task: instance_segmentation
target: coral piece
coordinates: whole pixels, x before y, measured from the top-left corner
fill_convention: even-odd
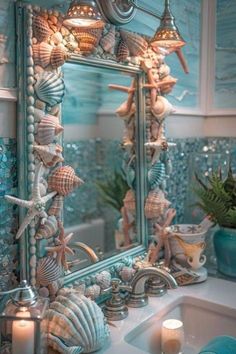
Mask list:
[[[39,99],[47,103],[51,106],[53,106],[57,104],[57,103],[61,103],[64,95],[65,89],[65,87],[63,79],[58,74],[47,72],[43,72],[41,73],[36,75],[35,79],[36,77],[35,91]]]
[[[69,194],[74,188],[78,187],[82,184],[84,183],[80,178],[75,175],[75,172],[73,168],[69,166],[62,166],[53,171],[52,175],[50,175],[48,181],[48,185],[50,190],[53,190],[58,192],[58,194],[65,196]]]
[[[38,126],[38,129],[36,137],[35,136],[36,141],[42,145],[46,145],[52,143],[54,140],[56,135],[60,134],[64,129],[58,122],[58,118],[53,116],[44,116],[46,117],[42,118]]]
[[[40,42],[46,41],[52,33],[52,31],[51,31],[47,21],[46,19],[40,16],[35,16],[33,19],[33,36]]]
[[[66,297],[61,295],[57,296],[54,302],[52,302],[49,309],[46,314],[44,325],[44,330],[47,334],[49,347],[50,347],[62,354],[81,353],[90,353],[98,350],[102,347],[109,336],[109,330],[107,325],[105,322],[103,313],[99,306],[93,301],[83,295],[79,296],[73,293],[69,293]]]
[[[104,51],[112,54],[114,53],[115,41],[115,26],[111,26],[107,34],[103,36],[101,40],[100,39],[100,44]]]
[[[40,180],[42,168],[42,162],[36,168],[35,172],[35,176],[32,194],[32,200],[28,201],[20,199],[7,195],[4,196],[10,203],[20,205],[18,206],[24,207],[28,209],[26,216],[21,225],[16,235],[17,240],[23,233],[26,228],[34,218],[35,216],[39,216],[42,220],[41,223],[44,224],[48,216],[45,210],[46,204],[52,197],[58,194],[54,191],[41,198],[40,191]]]
[[[50,144],[48,145],[34,145],[34,150],[42,161],[45,166],[48,167],[54,167],[57,163],[65,161],[62,155],[62,147],[58,144]]]
[[[73,236],[73,233],[68,234],[70,235],[65,236],[65,233],[64,228],[61,222],[58,222],[59,230],[60,228],[60,233],[58,237],[55,241],[55,246],[49,247],[45,247],[45,250],[51,253],[56,253],[56,257],[57,263],[61,266],[63,266],[65,270],[68,270],[68,268],[66,260],[66,254],[74,255],[74,253],[72,249],[68,247],[68,244]]]
[[[38,263],[37,270],[37,283],[43,286],[47,286],[53,282],[53,281],[57,281],[63,274],[62,269],[54,258],[50,257],[44,257],[46,258],[41,258]]]
[[[120,30],[120,33],[121,37],[128,47],[131,55],[134,56],[138,56],[144,54],[148,47],[148,44],[144,38],[134,33],[125,31],[124,30]]]
[[[164,193],[160,190],[158,191],[153,191],[149,192],[148,196],[145,203],[145,215],[147,219],[155,219],[161,216],[162,216],[166,209],[170,206],[170,202],[169,201],[165,199]]]
[[[117,53],[116,56],[118,62],[125,62],[127,59],[129,55],[130,54],[129,49],[126,43],[122,40],[121,40],[118,45],[117,49]]]
[[[39,228],[37,231],[36,236],[35,234],[36,239],[46,239],[50,238],[55,235],[58,229],[58,223],[56,217],[52,215],[48,217],[46,222],[42,226],[41,224]]]

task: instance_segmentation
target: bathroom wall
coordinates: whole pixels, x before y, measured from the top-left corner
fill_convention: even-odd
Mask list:
[[[170,98],[177,108],[177,114],[167,119],[167,134],[177,142],[177,149],[171,153],[173,157],[174,171],[168,182],[169,198],[178,209],[178,222],[182,221],[193,216],[185,212],[192,198],[189,186],[192,172],[196,169],[202,169],[204,165],[209,171],[214,161],[213,154],[217,154],[219,162],[227,165],[229,153],[233,152],[235,163],[236,143],[234,136],[236,135],[234,111],[235,105],[236,78],[235,71],[235,20],[236,5],[234,0],[202,0],[182,1],[172,0],[171,5],[177,19],[180,30],[188,44],[183,50],[188,62],[190,70],[189,76],[184,74],[176,57],[168,58],[168,62],[172,69],[173,76],[178,77],[178,83]],[[16,155],[16,127],[17,123],[16,112],[16,88],[14,4],[13,0],[0,0],[0,289],[8,286],[11,271],[17,268],[17,261],[16,246],[14,242],[14,234],[17,227],[17,210],[5,202],[3,197],[5,193],[17,194]],[[138,11],[135,20],[126,27],[134,31],[138,30],[147,35],[151,36],[158,21],[150,17],[146,22],[146,17]],[[30,2],[49,7],[56,5],[58,9],[66,3],[61,0],[35,0]],[[156,1],[140,0],[140,4],[154,11],[161,11],[162,1]],[[212,101],[215,109],[209,114],[206,102]],[[200,5],[204,7],[204,14],[202,24],[200,17]],[[217,31],[213,30],[215,17],[217,21]],[[200,42],[202,38],[203,50],[200,50]],[[213,5],[216,11],[209,12]],[[215,135],[219,138],[205,138]],[[189,168],[189,162],[196,163]],[[208,98],[209,92],[212,92],[212,97]],[[213,41],[216,36],[216,46]],[[223,136],[229,137],[224,140]],[[216,57],[214,55],[216,47]]]

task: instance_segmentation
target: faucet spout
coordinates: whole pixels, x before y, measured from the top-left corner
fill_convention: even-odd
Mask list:
[[[146,294],[145,293],[145,284],[148,279],[153,278],[157,278],[162,280],[169,288],[174,289],[178,287],[178,285],[176,281],[172,275],[163,269],[156,268],[152,267],[147,267],[149,268],[143,268],[139,270],[138,271],[134,276],[130,284],[132,289],[132,291],[129,299],[128,304],[131,307],[140,307],[145,306],[148,302],[148,298]]]
[[[87,254],[88,257],[91,262],[91,263],[95,263],[99,261],[99,259],[95,252],[94,252],[92,248],[85,244],[81,242],[75,242],[74,244],[73,242],[73,247],[77,248],[83,251]]]

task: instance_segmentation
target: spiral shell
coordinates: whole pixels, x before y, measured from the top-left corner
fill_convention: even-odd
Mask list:
[[[118,45],[116,57],[118,62],[122,62],[126,61],[126,60],[128,57],[130,53],[129,54],[129,49],[126,43],[122,40],[121,40]]]
[[[159,121],[161,121],[169,115],[174,112],[173,106],[171,104],[166,98],[162,96],[158,96],[156,101],[153,107],[151,107],[151,110],[153,114],[158,120]]]
[[[53,69],[56,69],[64,64],[68,57],[68,54],[66,50],[61,47],[54,47],[51,53],[50,62],[52,66]]]
[[[36,137],[36,141],[42,145],[46,145],[52,143],[54,140],[56,135],[60,134],[64,129],[58,122],[58,118],[53,116],[45,116],[41,121],[38,126],[38,129]]]
[[[65,161],[62,155],[62,147],[58,144],[50,144],[48,145],[34,145],[34,150],[39,157],[42,161],[45,167],[54,167],[57,163]]]
[[[56,281],[62,276],[62,268],[58,265],[56,260],[54,258],[50,257],[46,257],[41,259],[40,260],[37,267],[37,281],[40,285],[44,286],[48,286],[51,282]]]
[[[128,190],[123,201],[124,201],[124,205],[127,210],[133,215],[135,215],[136,211],[136,204],[135,195],[133,191],[132,190]]]
[[[134,33],[122,30],[120,30],[120,33],[121,37],[128,47],[131,55],[134,56],[138,56],[144,54],[148,47],[148,44],[143,37]]]
[[[35,90],[37,95],[40,100],[47,103],[51,106],[53,106],[57,104],[57,103],[61,103],[64,95],[65,89],[64,81],[63,80],[60,76],[54,73],[46,72],[41,73],[36,75],[36,79]]]
[[[111,26],[110,29],[106,35],[104,35],[100,41],[100,44],[102,48],[103,48],[105,52],[112,53],[110,54],[114,53],[115,41],[115,26]]]
[[[69,166],[62,166],[53,171],[52,175],[50,175],[48,181],[48,185],[50,190],[57,191],[59,194],[64,196],[69,194],[73,189],[83,184],[83,182],[80,178],[75,175],[75,172],[73,168]]]
[[[100,289],[105,289],[109,287],[111,282],[111,274],[107,271],[102,271],[102,272],[96,275],[96,281],[97,285],[98,285],[102,288]]]
[[[43,325],[43,329],[48,335],[48,345],[62,354],[74,353],[90,353],[98,350],[102,347],[109,336],[109,330],[107,324],[105,324],[103,312],[96,303],[82,295],[80,296],[70,293],[65,297],[61,295],[56,297],[55,301],[51,303],[50,308],[47,312],[45,318]]]
[[[42,239],[42,238],[46,239],[50,238],[55,235],[58,230],[58,224],[57,220],[55,216],[49,216],[44,224],[41,224],[35,236],[37,240],[38,239]]]
[[[100,22],[85,28],[83,27],[79,27],[71,31],[76,39],[79,43],[79,47],[82,54],[87,55],[91,54],[95,49],[99,42],[103,30],[104,24],[101,20]]]
[[[148,180],[150,189],[153,190],[160,186],[163,180],[164,180],[166,176],[165,169],[165,164],[159,161],[152,166],[148,172]]]
[[[53,47],[50,45],[44,42],[41,42],[41,43],[33,45],[33,51],[34,63],[35,65],[39,65],[44,68],[45,68],[50,64],[51,54]]]
[[[52,32],[50,29],[50,28],[46,19],[40,16],[35,16],[33,19],[33,34],[36,39],[40,42],[46,41],[48,39]]]
[[[54,198],[52,203],[47,213],[49,215],[60,216],[63,206],[64,197],[61,195],[56,195]]]
[[[164,193],[160,190],[158,191],[153,191],[149,192],[148,196],[145,203],[145,215],[147,219],[155,219],[159,217],[160,216],[162,216],[166,209],[170,206],[170,202],[169,201],[165,199]]]

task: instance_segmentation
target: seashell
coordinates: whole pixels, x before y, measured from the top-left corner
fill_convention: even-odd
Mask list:
[[[54,47],[52,51],[50,61],[51,64],[53,69],[56,69],[61,66],[64,65],[65,62],[68,58],[68,54],[66,50],[61,47]]]
[[[56,45],[60,45],[58,44],[62,43],[63,39],[63,37],[61,33],[57,31],[58,32],[56,32],[52,35],[50,40]]]
[[[165,166],[162,162],[158,161],[152,166],[148,172],[148,181],[150,189],[153,190],[160,186],[163,180],[165,179],[166,175],[165,170]]]
[[[85,294],[83,294],[87,297],[92,298],[90,299],[94,300],[99,296],[101,291],[101,287],[99,285],[95,284],[91,286],[90,286],[85,289]]]
[[[46,239],[50,238],[55,235],[58,230],[58,223],[56,218],[53,214],[52,216],[49,216],[44,224],[41,224],[38,230],[35,235],[36,239],[42,239],[42,238]]]
[[[102,271],[102,272],[96,275],[96,281],[97,285],[98,285],[102,288],[100,289],[105,289],[109,287],[111,282],[111,276],[110,272],[106,271]]]
[[[145,215],[147,219],[155,219],[162,215],[165,211],[170,205],[171,203],[167,200],[165,198],[164,193],[160,190],[158,191],[153,191],[149,192],[148,196],[145,203]]]
[[[178,80],[174,78],[170,75],[168,75],[164,77],[161,81],[162,85],[164,83],[166,84],[160,87],[160,90],[162,95],[167,94],[169,94],[172,90],[174,85],[175,85],[177,81]],[[165,83],[166,82],[164,81],[168,81],[168,83]]]
[[[60,134],[64,129],[58,122],[58,118],[53,116],[48,115],[41,119],[41,121],[38,126],[37,136],[36,134],[35,138],[37,142],[43,145],[51,144],[54,140],[56,135]]]
[[[75,29],[72,30],[72,33],[76,39],[78,41],[80,50],[82,54],[87,55],[91,54],[94,51],[98,44],[104,27],[104,23],[101,21],[95,24],[88,27],[79,27]]]
[[[65,87],[63,79],[58,75],[54,73],[46,72],[42,72],[44,73],[37,74],[36,77],[35,91],[39,99],[47,103],[51,106],[53,106],[57,104],[57,103],[61,103],[64,95],[65,89]]]
[[[104,51],[112,54],[114,53],[115,41],[115,26],[111,26],[110,29],[107,34],[102,37],[100,41],[100,44]]]
[[[48,39],[52,32],[51,32],[50,28],[46,19],[40,16],[35,16],[33,19],[33,36],[40,42],[46,41]]]
[[[160,67],[158,71],[160,79],[164,78],[164,77],[169,75],[170,73],[170,67],[165,63],[163,63]]]
[[[55,170],[53,172],[49,177],[48,180],[48,185],[50,190],[57,191],[58,193],[59,194],[64,196],[69,194],[74,188],[78,187],[82,184],[84,183],[80,178],[75,175],[75,172],[73,168],[69,166],[61,166],[63,167],[59,167]]]
[[[121,40],[118,45],[116,57],[118,62],[122,62],[126,61],[127,57],[128,59],[129,53],[130,55],[129,49],[126,43],[122,40]]]
[[[109,336],[109,330],[107,325],[105,322],[103,313],[99,306],[92,300],[82,295],[80,296],[71,293],[66,296],[60,295],[56,297],[55,301],[50,304],[50,309],[46,312],[45,319],[43,323],[43,329],[48,335],[48,345],[62,354],[69,353],[90,353],[99,350],[105,343]]]
[[[126,101],[122,103],[120,107],[116,110],[116,114],[121,118],[124,119],[128,119],[133,115],[136,113],[136,106],[134,102],[133,102],[130,107],[127,100]]]
[[[157,96],[157,99],[154,105],[154,106],[151,107],[151,110],[153,114],[158,120],[158,121],[162,121],[169,115],[174,112],[173,106],[172,105],[165,97],[161,96]]]
[[[127,282],[131,281],[132,278],[135,272],[135,269],[127,267],[123,267],[123,269],[121,270],[119,274],[121,278],[124,282]]]
[[[45,110],[46,106],[46,104],[40,100],[38,99],[36,99],[35,102],[35,109],[41,110]]]
[[[53,200],[51,205],[47,213],[48,213],[48,215],[60,216],[63,206],[64,197],[60,195],[56,195]]]
[[[34,118],[35,122],[40,122],[42,119],[43,118],[45,117],[45,114],[43,110],[36,108],[34,110]]]
[[[50,63],[51,53],[53,49],[54,48],[50,45],[44,42],[41,42],[41,43],[33,45],[33,53],[34,61],[35,65],[39,65],[44,68],[46,68]]]
[[[134,33],[122,30],[120,30],[120,33],[121,37],[128,47],[131,55],[134,56],[138,56],[144,54],[148,47],[148,44],[144,38]]]
[[[57,263],[56,259],[55,259],[51,257],[47,257],[40,259],[40,260],[37,267],[37,281],[40,285],[44,286],[48,286],[51,282],[58,280],[63,274],[62,273],[62,269]]]
[[[45,298],[49,297],[49,291],[47,287],[43,287],[38,290],[40,296]]]
[[[127,210],[128,211],[133,215],[137,214],[136,213],[136,204],[135,195],[133,191],[132,190],[128,190],[123,201],[124,203],[124,205]]]
[[[62,155],[62,147],[58,144],[50,144],[48,145],[34,145],[34,150],[42,161],[45,166],[48,167],[54,167],[57,163],[65,161]]]
[[[43,178],[41,177],[39,186],[40,192],[41,197],[45,196],[47,194],[47,190],[48,186],[47,181]]]

